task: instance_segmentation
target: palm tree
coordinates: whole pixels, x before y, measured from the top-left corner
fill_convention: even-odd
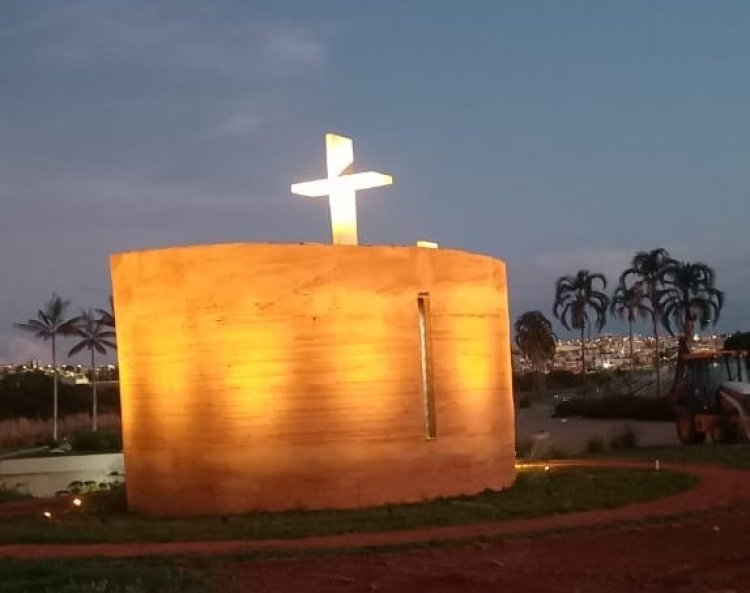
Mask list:
[[[53,369],[53,440],[57,442],[58,436],[58,377],[56,361],[56,339],[58,335],[62,336],[71,335],[75,332],[77,318],[66,319],[66,312],[71,302],[62,300],[59,295],[53,293],[52,297],[37,313],[37,318],[29,320],[25,323],[17,323],[13,325],[17,328],[31,333],[45,341],[51,340],[52,363]]]
[[[109,310],[97,308],[96,312],[99,316],[99,320],[101,324],[107,327],[114,329],[115,327],[115,315],[113,302],[113,298],[110,294],[109,301]]]
[[[556,344],[551,322],[539,311],[527,311],[517,318],[514,327],[516,333],[515,340],[518,347],[532,363],[537,379],[537,390],[544,390],[544,363],[554,357]]]
[[[97,431],[98,404],[97,399],[97,382],[95,360],[95,352],[105,355],[108,348],[115,348],[115,344],[111,341],[115,336],[115,332],[105,329],[105,324],[100,318],[96,318],[93,309],[83,310],[77,320],[75,334],[81,339],[69,351],[68,356],[72,356],[87,348],[90,352],[91,363],[92,407],[92,430]]]
[[[622,319],[627,318],[629,326],[630,373],[629,380],[629,387],[632,395],[632,376],[634,368],[634,350],[633,327],[634,322],[637,316],[644,318],[648,317],[651,311],[641,282],[637,282],[631,287],[627,287],[623,285],[619,285],[615,291],[611,300],[610,309],[611,313],[618,316]]]
[[[109,301],[109,310],[97,308],[95,312],[99,315],[98,320],[102,326],[109,328],[113,333],[113,341],[115,345],[112,347],[116,349],[116,335],[115,314],[114,309],[113,298],[110,294]]]
[[[631,261],[631,266],[622,273],[619,284],[626,287],[632,282],[642,282],[646,290],[646,296],[650,304],[652,325],[655,347],[654,361],[656,376],[657,395],[661,396],[660,353],[658,326],[661,315],[659,300],[659,292],[662,287],[661,272],[666,264],[675,261],[670,258],[668,251],[663,248],[657,248],[650,251],[638,251]]]
[[[596,284],[600,282],[602,291],[608,286],[605,276],[599,273],[591,273],[587,270],[581,270],[574,276],[562,276],[556,281],[553,313],[561,322],[567,330],[576,329],[580,330],[581,353],[581,371],[584,378],[586,373],[585,356],[585,330],[589,320],[588,310],[592,309],[595,314],[597,331],[601,331],[606,322],[606,314],[609,303],[609,299],[607,295],[596,288]]]
[[[662,311],[661,321],[667,331],[673,336],[672,321],[681,333],[687,344],[692,337],[694,325],[697,321],[700,328],[705,329],[709,323],[715,325],[723,306],[724,293],[714,287],[715,271],[703,262],[691,263],[672,261],[665,265],[662,271],[663,288],[659,293],[660,310]]]

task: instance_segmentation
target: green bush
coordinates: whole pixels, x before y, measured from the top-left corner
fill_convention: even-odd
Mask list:
[[[0,503],[11,502],[30,498],[29,494],[21,490],[21,486],[19,485],[12,487],[8,487],[0,483]]]
[[[628,419],[640,421],[674,421],[674,412],[665,398],[653,398],[624,395],[613,395],[595,399],[582,399],[578,398],[560,402],[554,408],[553,417],[579,417],[595,419]]]
[[[546,383],[548,389],[569,389],[581,385],[582,381],[580,374],[562,370],[552,370],[547,374]]]
[[[612,382],[616,376],[615,371],[611,370],[601,370],[588,373],[587,376],[588,380],[597,386],[604,386]]]
[[[72,436],[70,443],[74,451],[101,452],[120,451],[122,448],[122,439],[120,431],[98,431],[96,432],[87,432],[77,433]]]
[[[553,370],[545,375],[544,380],[546,390],[561,390],[570,389],[581,385],[582,382],[579,374],[568,371],[560,370]],[[535,381],[536,377],[536,372],[527,372],[523,373],[513,373],[513,382],[514,390],[518,392],[532,391],[536,389]]]

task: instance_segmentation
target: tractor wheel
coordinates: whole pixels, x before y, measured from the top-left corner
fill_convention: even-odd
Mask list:
[[[676,412],[676,425],[678,437],[683,444],[699,444],[704,442],[706,436],[705,432],[699,431],[696,427],[694,417],[691,413],[683,409]]]
[[[738,442],[738,429],[737,425],[732,423],[728,418],[720,418],[713,423],[710,433],[712,442],[719,444],[726,444]]]

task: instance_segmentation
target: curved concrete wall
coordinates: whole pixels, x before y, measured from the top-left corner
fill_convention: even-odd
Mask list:
[[[111,261],[117,327],[128,503],[132,510],[154,515],[212,514],[295,508],[358,507],[505,488],[514,480],[514,433],[505,264],[489,257],[442,249],[316,245],[229,244],[174,248],[118,254]],[[429,293],[430,347],[437,439],[426,438],[419,321],[417,300],[420,293]]]

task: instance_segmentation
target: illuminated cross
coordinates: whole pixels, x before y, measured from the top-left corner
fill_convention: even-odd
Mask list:
[[[353,143],[350,138],[327,132],[325,136],[327,168],[327,178],[290,185],[292,193],[309,197],[318,197],[329,196],[333,244],[358,245],[357,229],[356,191],[371,188],[389,185],[393,183],[392,176],[372,171],[357,173],[348,173],[353,163]]]

